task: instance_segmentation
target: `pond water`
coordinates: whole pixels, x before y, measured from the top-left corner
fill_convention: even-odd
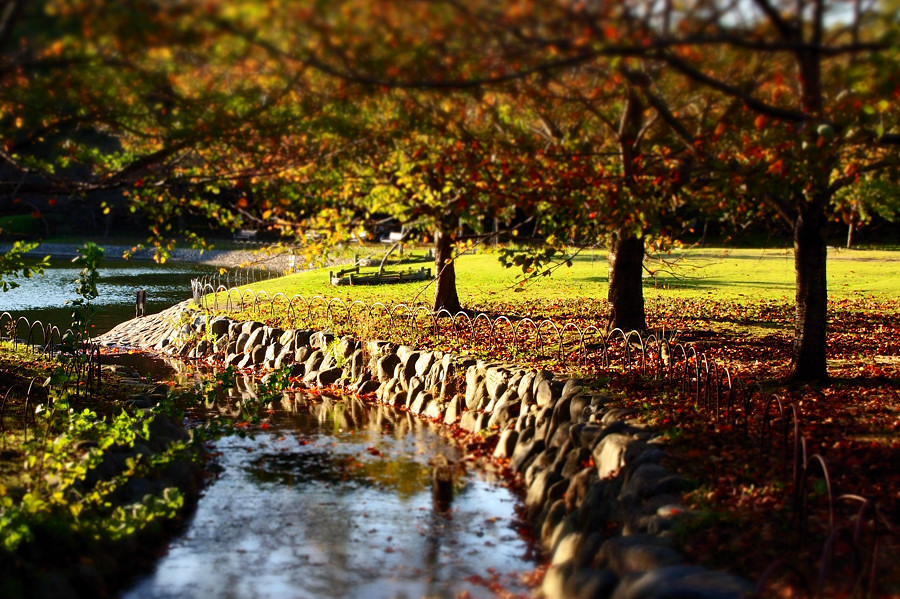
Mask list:
[[[104,333],[117,324],[134,317],[137,290],[147,290],[147,313],[152,314],[191,297],[190,279],[213,272],[211,266],[174,263],[162,265],[149,261],[130,261],[104,261],[99,270],[100,278],[98,286],[99,296],[91,303],[100,309],[91,321],[91,331],[94,336]],[[0,313],[9,312],[16,317],[23,316],[65,328],[71,319],[72,307],[66,303],[78,299],[75,282],[80,271],[67,260],[53,260],[53,266],[44,270],[43,276],[14,279],[21,286],[5,293],[0,292]]]
[[[251,437],[227,436],[215,444],[220,472],[205,491],[185,532],[173,542],[153,573],[142,578],[122,595],[125,599],[202,598],[412,598],[495,597],[499,588],[514,596],[528,596],[529,590],[521,576],[537,567],[527,543],[518,535],[517,497],[499,482],[457,466],[452,495],[435,494],[431,463],[438,455],[455,464],[463,455],[430,424],[407,413],[380,406],[369,406],[357,398],[338,398],[297,393],[290,394]]]

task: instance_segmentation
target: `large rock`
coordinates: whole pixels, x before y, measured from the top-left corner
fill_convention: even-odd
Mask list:
[[[341,338],[339,343],[335,351],[342,359],[346,359],[353,355],[354,352],[360,347],[361,343],[350,337],[346,336]]]
[[[500,429],[505,429],[507,425],[510,421],[518,416],[520,406],[518,402],[512,401],[505,401],[494,408],[490,415],[487,425],[488,428],[496,427]]]
[[[264,328],[265,333],[264,342],[268,344],[274,341],[278,341],[284,332],[282,328],[266,326]]]
[[[493,456],[499,459],[507,459],[511,457],[515,449],[519,434],[514,428],[509,428],[502,431],[494,451]]]
[[[584,380],[574,378],[566,381],[560,392],[560,399],[564,400],[572,398],[581,392],[584,386]]]
[[[278,341],[282,346],[289,346],[293,349],[296,349],[295,345],[296,339],[296,330],[292,329],[288,329],[283,332]]]
[[[365,360],[362,349],[356,349],[347,360],[344,366],[346,372],[348,373],[351,380],[358,380],[363,373],[365,365]]]
[[[543,452],[546,447],[544,440],[540,439],[535,439],[524,443],[520,440],[511,459],[510,466],[514,471],[522,473],[525,469],[536,456]]]
[[[670,473],[665,467],[655,463],[644,463],[635,469],[627,478],[620,494],[620,499],[642,499],[656,495],[677,494],[684,490],[686,484],[684,479],[679,475]]]
[[[329,386],[334,384],[342,378],[343,374],[343,368],[335,367],[325,370],[319,371],[316,382],[320,386]]]
[[[532,393],[535,397],[537,394],[537,390],[543,381],[553,380],[553,373],[547,370],[543,369],[542,370],[535,372],[532,381]],[[522,396],[521,392],[519,396]]]
[[[255,321],[248,321],[243,323],[242,330],[243,333],[251,334],[257,330],[263,328],[263,323]]]
[[[460,410],[463,399],[459,394],[455,394],[449,401],[444,412],[444,423],[450,425],[455,424],[459,419]]]
[[[230,320],[224,317],[215,317],[210,322],[210,332],[217,337],[227,336],[230,328],[231,322]]]
[[[247,347],[247,342],[250,338],[250,334],[246,332],[241,332],[237,338],[235,349],[235,353],[244,353]]]
[[[755,589],[747,581],[725,573],[713,571],[697,566],[670,566],[649,571],[640,575],[629,576],[621,580],[611,598],[616,599],[737,599],[752,596]]]
[[[373,394],[377,392],[381,384],[376,380],[372,379],[367,381],[366,381],[358,388],[357,393],[363,395]]]
[[[282,346],[277,342],[272,342],[267,346],[265,355],[263,360],[274,362],[280,355],[282,350]]]
[[[553,485],[562,480],[561,476],[553,470],[548,468],[537,474],[528,489],[525,501],[526,510],[529,518],[533,519],[543,508],[548,496],[549,490]]]
[[[438,421],[444,419],[443,406],[438,400],[431,399],[433,400],[428,401],[422,413],[426,417]]]
[[[600,478],[607,478],[615,475],[624,465],[624,457],[629,444],[634,440],[630,435],[614,433],[603,437],[593,450],[594,461]]]
[[[294,362],[294,357],[295,353],[289,344],[288,346],[283,347],[281,352],[277,356],[274,363],[274,368],[279,369],[285,365],[290,364]]]
[[[505,367],[499,366],[495,366],[486,368],[485,379],[485,384],[488,395],[491,400],[496,400],[500,398],[507,389],[510,376],[508,371]]]
[[[395,354],[387,354],[379,359],[377,363],[375,375],[378,380],[382,382],[388,381],[392,379],[397,366],[400,362],[400,358]]]
[[[533,389],[533,384],[535,376],[534,372],[529,371],[524,374],[518,383],[517,392],[518,397],[522,400],[523,403],[528,404],[533,403],[534,396]]]
[[[248,355],[250,358],[249,364],[257,365],[262,363],[265,359],[266,353],[268,348],[263,345],[257,345],[252,347],[248,353]]]
[[[434,352],[427,351],[421,353],[416,360],[414,366],[414,371],[415,375],[424,379],[427,373],[431,370],[432,366],[435,362],[435,356]]]
[[[324,352],[318,349],[313,351],[305,361],[305,369],[307,373],[318,371],[324,357]]]
[[[635,535],[624,537],[614,537],[605,541],[597,554],[595,563],[597,567],[606,568],[614,572],[620,577],[635,573],[641,573],[664,567],[683,564],[684,560],[681,554],[656,537],[648,535]]]
[[[298,347],[295,352],[294,359],[294,363],[305,363],[309,357],[315,351],[311,347],[307,345],[303,345]]]
[[[547,379],[543,379],[537,384],[535,396],[535,399],[539,407],[548,407],[553,405],[557,398],[555,392],[553,381]]]
[[[326,350],[335,338],[334,334],[326,331],[318,331],[311,334],[309,338],[309,345],[320,350]]]
[[[245,345],[245,349],[247,347],[254,348],[263,344],[266,332],[265,327],[261,327],[256,329],[250,333]]]

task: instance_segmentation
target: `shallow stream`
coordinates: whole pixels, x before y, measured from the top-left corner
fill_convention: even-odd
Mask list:
[[[528,589],[521,576],[536,568],[527,542],[519,535],[515,495],[500,483],[458,465],[463,456],[433,425],[406,413],[379,406],[369,406],[360,400],[292,392],[248,437],[230,436],[216,442],[218,475],[205,491],[185,532],[172,542],[154,572],[141,579],[122,596],[126,599],[196,598],[413,598],[494,597],[499,589],[527,597]],[[455,473],[450,494],[434,484],[432,463],[444,457]]]

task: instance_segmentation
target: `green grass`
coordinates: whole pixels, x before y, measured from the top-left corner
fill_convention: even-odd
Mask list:
[[[665,298],[701,298],[722,301],[794,301],[794,267],[792,251],[775,249],[739,249],[705,248],[680,251],[664,256],[665,262],[647,260],[645,264],[652,273],[646,276],[644,294],[648,302]],[[571,268],[561,267],[548,277],[538,276],[519,288],[516,269],[504,269],[494,253],[466,254],[456,261],[457,285],[460,299],[464,306],[477,309],[488,309],[495,306],[536,305],[544,301],[564,303],[570,300],[605,299],[607,294],[608,268],[605,251],[584,252],[576,257]],[[872,296],[885,299],[900,297],[900,251],[830,249],[828,264],[829,297],[834,300]],[[338,297],[346,301],[358,300],[391,303],[430,303],[434,293],[434,284],[414,283],[374,286],[334,287],[329,284],[328,269],[305,272],[253,284],[251,288],[273,294],[280,291],[288,295]],[[419,262],[412,265],[416,269],[425,262]]]
[[[41,233],[44,229],[42,224],[39,219],[30,214],[17,214],[15,215],[0,216],[0,234],[17,238]]]
[[[711,294],[728,297],[773,300],[784,299],[792,302],[794,295],[794,259],[792,250],[766,249],[695,249],[682,253],[684,259],[676,270],[677,276],[667,273],[657,276],[657,288],[675,296],[692,297]],[[896,297],[900,292],[900,252],[881,250],[853,250],[829,248],[828,261],[828,297],[837,300],[872,295],[878,297]]]

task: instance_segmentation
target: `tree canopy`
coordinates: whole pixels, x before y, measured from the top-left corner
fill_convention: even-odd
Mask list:
[[[827,323],[826,226],[836,213],[855,223],[878,205],[886,215],[898,179],[900,34],[894,4],[812,0],[569,2],[397,2],[382,0],[227,2],[88,2],[12,0],[0,14],[0,191],[5,199],[63,196],[101,202],[107,212],[137,211],[150,220],[151,237],[163,250],[185,231],[176,218],[190,212],[227,227],[247,225],[305,238],[312,229],[342,240],[371,218],[388,216],[436,241],[437,308],[460,309],[452,285],[452,250],[461,224],[478,234],[485,219],[533,219],[547,242],[577,238],[609,243],[611,324],[643,328],[641,267],[648,237],[676,236],[683,222],[701,216],[744,224],[779,218],[793,229],[797,276],[794,375],[804,380],[825,378],[825,335]],[[527,270],[549,255],[543,248],[537,256],[510,259]]]

